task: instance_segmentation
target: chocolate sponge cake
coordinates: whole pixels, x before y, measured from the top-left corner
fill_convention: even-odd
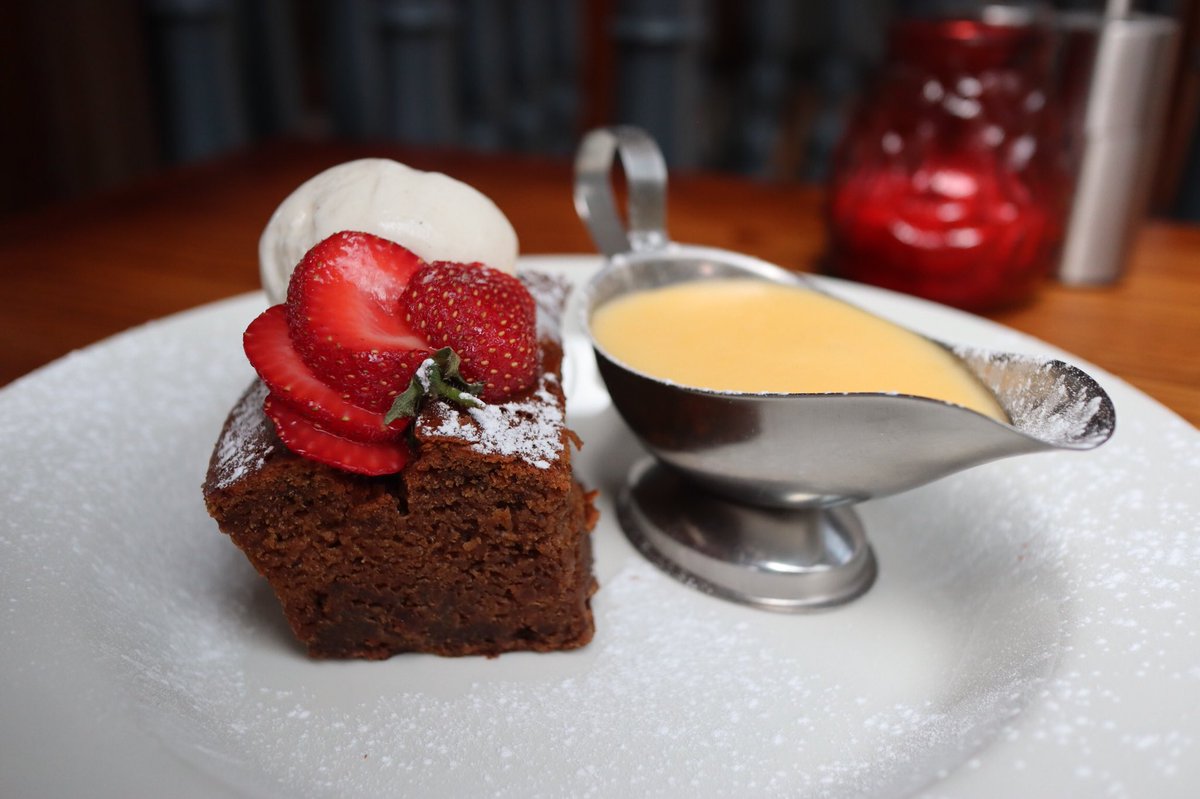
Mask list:
[[[413,458],[398,474],[369,476],[341,470],[293,453],[281,441],[262,407],[267,388],[257,381],[231,410],[214,450],[203,489],[208,511],[273,588],[296,636],[314,657],[382,659],[401,652],[491,656],[514,650],[550,651],[584,646],[593,636],[590,532],[597,520],[591,497],[572,476],[571,447],[577,440],[565,424],[565,401],[560,382],[562,351],[556,332],[563,290],[544,280],[525,279],[538,302],[538,336],[542,372],[531,392],[508,401],[464,408],[441,399],[427,402],[411,426]]]

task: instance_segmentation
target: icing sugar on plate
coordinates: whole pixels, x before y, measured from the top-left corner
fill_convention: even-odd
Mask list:
[[[241,355],[238,334],[264,301],[250,296],[142,328],[74,355],[0,392],[0,439],[4,444],[0,573],[6,622],[0,633],[0,795],[179,796],[579,795],[814,796],[1190,796],[1200,781],[1200,668],[1200,500],[1196,495],[1200,434],[1127,385],[1090,369],[1115,399],[1121,421],[1114,439],[1094,453],[1036,455],[990,464],[861,509],[883,571],[865,598],[835,612],[806,616],[771,615],[713,600],[662,576],[634,553],[616,528],[610,500],[638,449],[586,374],[569,381],[571,423],[586,444],[576,460],[583,482],[603,490],[597,533],[597,639],[585,650],[551,655],[513,654],[493,660],[401,656],[382,663],[313,662],[302,656],[259,578],[205,515],[199,488],[221,421],[252,376]],[[1050,351],[1043,345],[983,321],[896,295],[831,282],[836,291],[941,338],[992,349]],[[596,260],[559,258],[528,265],[585,280]]]

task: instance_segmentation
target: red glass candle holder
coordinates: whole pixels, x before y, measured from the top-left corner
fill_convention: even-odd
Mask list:
[[[1027,300],[1050,269],[1061,241],[1068,175],[1059,132],[1061,128],[1049,94],[1053,41],[1050,31],[1032,18],[1001,22],[980,19],[916,19],[899,22],[892,31],[889,61],[878,83],[859,108],[839,146],[832,175],[828,208],[831,239],[829,267],[836,274],[975,311]]]

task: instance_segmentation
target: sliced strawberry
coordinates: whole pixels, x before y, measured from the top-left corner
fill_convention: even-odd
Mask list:
[[[269,394],[264,401],[264,411],[273,422],[280,438],[290,450],[310,459],[351,472],[372,476],[390,474],[401,471],[411,458],[411,453],[405,441],[366,443],[353,441],[331,433],[298,412],[286,402],[281,402]]]
[[[461,374],[468,381],[486,383],[481,398],[488,402],[500,401],[529,390],[536,381],[539,366],[536,327],[536,303],[524,285],[515,277],[479,264],[437,262],[421,267],[412,277],[402,299],[406,321],[435,348],[449,346],[462,358]]]
[[[300,358],[290,339],[284,305],[276,305],[266,310],[249,325],[242,339],[246,355],[271,393],[330,432],[364,442],[396,440],[407,427],[408,420],[398,420],[390,425],[385,424],[383,414],[369,411],[354,405],[319,379]]]
[[[427,342],[411,328],[400,311],[399,300],[412,275],[425,264],[420,258],[401,246],[371,234],[347,231],[335,234],[313,246],[292,274],[286,306],[290,336],[303,361],[322,379],[336,388],[352,403],[374,412],[386,412],[397,394],[405,390],[419,364],[432,354]]]

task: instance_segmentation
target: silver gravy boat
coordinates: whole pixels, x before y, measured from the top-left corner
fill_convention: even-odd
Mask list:
[[[711,594],[767,609],[796,611],[842,604],[866,592],[876,576],[876,562],[853,504],[918,486],[963,469],[1004,457],[1034,452],[1093,449],[1108,440],[1115,427],[1115,412],[1109,397],[1091,377],[1063,361],[966,349],[935,341],[955,355],[994,395],[1012,422],[1006,425],[958,405],[922,397],[877,393],[748,393],[688,388],[633,369],[607,353],[592,337],[599,371],[616,409],[651,454],[634,466],[617,500],[620,527],[644,555],[671,574]],[[750,256],[725,250],[670,242],[665,230],[666,165],[655,142],[640,128],[618,127],[593,130],[582,141],[576,158],[575,205],[607,262],[585,289],[583,324],[591,337],[591,314],[612,299],[647,289],[713,278],[763,280],[820,291],[806,278]],[[611,183],[612,167],[619,154],[627,180],[629,229],[622,224]]]

